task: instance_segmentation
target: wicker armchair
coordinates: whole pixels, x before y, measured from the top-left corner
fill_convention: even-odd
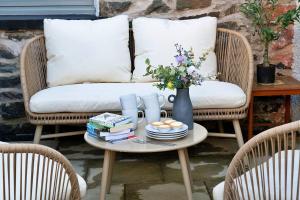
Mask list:
[[[0,199],[54,199],[59,200],[66,199],[79,200],[86,194],[86,183],[81,177],[77,176],[70,162],[62,155],[58,152],[54,150],[44,146],[32,144],[5,144],[1,143],[0,146],[0,195]]]
[[[225,181],[216,186],[213,191],[215,200],[224,199],[236,200],[245,199],[249,200],[256,199],[286,199],[291,200],[300,198],[300,152],[299,139],[300,121],[290,123],[267,130],[248,141],[237,153],[233,159],[228,169]]]
[[[243,140],[239,120],[246,117],[249,104],[253,78],[253,55],[249,44],[244,36],[237,32],[225,29],[218,29],[216,44],[216,52],[218,64],[218,71],[221,73],[220,80],[236,84],[243,89],[247,97],[246,102],[243,106],[237,108],[215,109],[202,109],[194,110],[194,120],[232,120],[236,134],[224,134],[216,133],[210,134],[211,136],[232,137],[236,137],[240,146],[243,144]],[[83,124],[87,122],[88,118],[99,113],[32,113],[29,107],[29,103],[31,96],[47,87],[46,80],[46,63],[47,63],[44,37],[41,35],[30,40],[25,46],[22,52],[21,59],[21,79],[25,108],[28,119],[31,123],[37,125],[36,129],[34,142],[38,143],[41,138],[57,137],[78,134],[81,132],[75,132],[45,135],[41,135],[43,125]],[[130,47],[131,55],[134,55],[134,49],[133,40],[131,36]]]

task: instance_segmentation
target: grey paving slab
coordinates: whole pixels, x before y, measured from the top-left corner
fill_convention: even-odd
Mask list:
[[[186,195],[185,188],[183,184],[174,182],[160,182],[156,183],[134,184],[127,184],[125,188],[126,188],[125,192],[126,200],[178,200],[182,200],[187,198]],[[205,187],[203,183],[199,182],[195,182],[194,185],[193,195],[193,199],[202,200],[208,200],[210,199]]]
[[[162,173],[160,164],[154,160],[152,162],[146,161],[136,160],[135,162],[131,161],[121,161],[123,160],[116,162],[113,171],[113,176],[112,181],[115,183],[123,183],[127,184],[132,183],[144,183],[158,181],[162,181]]]
[[[85,179],[87,176],[87,168],[88,170],[87,161],[85,160],[70,160],[71,163],[77,173],[78,174]]]
[[[106,200],[125,200],[124,193],[124,185],[122,184],[113,184],[111,187],[111,191],[110,193],[106,195]],[[100,184],[99,187],[92,188],[88,188],[86,198],[84,199],[89,200],[98,200],[100,195]]]
[[[78,139],[77,136],[75,141],[72,141],[71,137],[69,141],[64,140],[60,142],[59,151],[63,154],[69,159],[75,159],[79,160],[90,159],[103,159],[103,157],[104,151],[100,149],[95,148],[87,144],[83,139]]]
[[[115,165],[113,171],[113,177],[111,193],[107,195],[107,200],[167,200],[186,199],[180,166],[178,159],[178,155],[176,151],[171,152],[143,154],[138,154],[118,153]],[[208,138],[203,142],[193,147],[189,148],[189,152],[192,171],[192,175],[194,182],[194,189],[193,198],[204,200],[209,199],[209,194],[215,185],[224,180],[228,166],[237,149],[236,139],[212,138]],[[103,151],[90,146],[81,139],[71,137],[70,139],[66,139],[60,140],[58,150],[66,156],[71,162],[78,174],[85,178],[88,185],[87,200],[99,199],[100,187],[103,159]],[[58,141],[48,143],[54,146]]]

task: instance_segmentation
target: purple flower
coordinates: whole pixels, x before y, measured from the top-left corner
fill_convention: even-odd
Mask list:
[[[181,77],[181,82],[182,80],[185,84],[190,80],[185,77]]]
[[[181,64],[182,63],[184,62],[185,58],[185,57],[181,55],[176,55],[178,56],[175,56],[177,63]]]

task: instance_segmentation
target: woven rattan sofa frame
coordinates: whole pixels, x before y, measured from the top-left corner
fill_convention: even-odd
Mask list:
[[[246,95],[246,103],[242,106],[237,108],[199,109],[193,110],[194,116],[194,120],[232,120],[235,132],[235,134],[212,133],[208,134],[211,136],[224,137],[236,137],[240,146],[243,144],[243,140],[239,120],[246,117],[248,108],[250,101],[250,96],[252,88],[253,76],[253,57],[251,48],[246,38],[238,32],[226,29],[218,28],[215,50],[218,64],[219,79],[222,81],[228,82],[236,84],[242,88]],[[21,74],[21,80],[26,114],[29,121],[36,126],[34,142],[38,144],[41,138],[48,138],[72,135],[78,134],[82,134],[82,132],[77,132],[59,133],[47,135],[41,135],[42,133],[43,125],[83,124],[87,122],[88,118],[100,113],[37,113],[31,112],[29,105],[30,98],[37,92],[47,88],[46,79],[46,65],[47,61],[45,44],[43,35],[40,35],[33,38],[26,43],[21,54],[20,66]],[[131,55],[134,55],[134,47],[132,33],[130,31],[130,49]],[[170,110],[167,114],[171,115]]]
[[[33,179],[32,177],[36,177],[37,184],[41,184],[42,191],[49,197],[45,197],[45,199],[49,199],[51,189],[56,195],[51,199],[66,199],[66,191],[69,185],[71,189],[69,199],[74,200],[81,200],[79,185],[76,173],[71,164],[63,155],[55,150],[48,147],[36,144],[0,144],[0,156],[3,158],[1,163],[0,163],[2,167],[16,166],[16,155],[19,154],[25,161],[19,163],[21,167],[15,168],[9,172],[2,172],[9,178],[5,179],[3,177],[3,183],[0,187],[2,187],[2,191],[14,191],[15,196],[18,188],[20,189],[20,194],[30,194],[31,198],[42,196],[42,194],[38,194],[37,191],[33,193],[35,185],[32,183]],[[25,181],[25,184],[15,185],[17,184],[10,184],[15,181],[19,173],[21,180]],[[34,163],[37,164],[36,167],[31,168],[32,172],[27,170],[23,171],[23,169],[27,169],[30,164],[34,165]],[[45,176],[43,175],[49,171],[53,171],[52,177]],[[58,186],[54,189],[51,184],[45,184],[50,181],[48,178],[52,178],[51,183]],[[30,163],[26,161],[30,155],[34,155]],[[31,177],[31,184],[27,184],[26,185],[26,180]],[[4,193],[0,194],[1,198],[0,199],[6,199]],[[52,165],[54,161],[59,165]],[[63,182],[65,179],[68,183],[64,184]],[[43,156],[46,160],[41,160]],[[38,170],[43,170],[42,173]],[[5,159],[5,157],[9,158],[11,159]]]

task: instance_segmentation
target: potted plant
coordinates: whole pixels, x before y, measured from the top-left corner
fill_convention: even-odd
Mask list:
[[[263,60],[262,64],[257,65],[257,82],[262,83],[274,83],[275,79],[275,65],[270,64],[269,57],[269,46],[271,42],[277,40],[283,33],[283,31],[287,29],[287,27],[295,21],[299,21],[300,17],[300,9],[296,8],[288,11],[276,17],[276,11],[279,5],[278,0],[246,0],[246,2],[241,5],[240,10],[245,16],[251,20],[255,28],[255,32],[259,35],[261,41],[264,47]]]
[[[168,99],[173,105],[172,116],[175,120],[180,121],[188,125],[189,129],[193,129],[193,111],[192,105],[189,94],[189,87],[192,85],[200,85],[204,78],[200,73],[199,69],[204,61],[206,60],[207,56],[211,50],[205,51],[198,59],[194,59],[194,54],[192,49],[188,50],[184,50],[181,45],[176,44],[177,55],[174,56],[176,61],[175,66],[173,63],[168,66],[159,65],[157,66],[152,66],[149,59],[145,61],[147,68],[145,76],[150,76],[160,82],[153,84],[161,90],[168,89],[172,90],[177,89],[176,95],[170,95]]]

